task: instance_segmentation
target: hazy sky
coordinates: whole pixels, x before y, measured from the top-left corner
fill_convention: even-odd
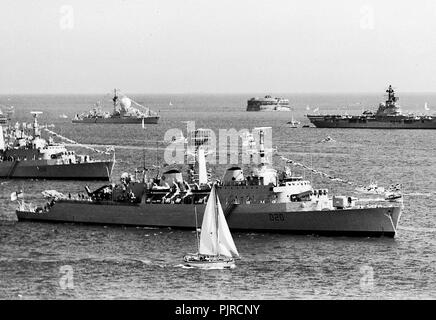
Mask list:
[[[383,92],[389,82],[403,92],[426,91],[436,92],[436,0],[407,1],[292,0],[245,1],[239,0],[124,0],[71,0],[67,1],[51,0],[2,0],[0,15],[0,93],[94,93],[107,92],[116,86],[126,92],[155,93],[336,92]]]

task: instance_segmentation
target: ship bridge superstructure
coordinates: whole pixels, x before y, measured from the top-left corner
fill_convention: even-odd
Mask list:
[[[380,103],[377,111],[375,115],[378,117],[383,116],[381,117],[388,116],[398,116],[402,115],[401,107],[397,104],[397,100],[398,102],[399,98],[395,96],[395,92],[390,84],[388,88],[386,91],[388,95],[388,97],[385,103]]]

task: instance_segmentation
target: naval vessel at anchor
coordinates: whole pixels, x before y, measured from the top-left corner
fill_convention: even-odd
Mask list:
[[[312,124],[319,128],[350,128],[373,129],[436,129],[436,116],[424,115],[406,114],[402,112],[401,108],[396,102],[400,99],[394,95],[396,94],[391,86],[386,90],[388,97],[385,103],[380,103],[378,109],[375,113],[369,110],[365,111],[359,116],[349,115],[306,115]]]
[[[302,234],[357,236],[382,236],[395,237],[403,206],[402,201],[389,201],[382,198],[370,203],[350,196],[330,196],[327,189],[314,189],[309,181],[288,171],[280,173],[265,161],[265,152],[263,140],[264,129],[260,129],[259,151],[260,165],[252,167],[252,172],[245,177],[242,167],[234,166],[227,169],[222,179],[216,182],[216,190],[223,207],[224,214],[230,230],[251,231],[284,232]],[[195,229],[195,212],[198,212],[198,224],[202,222],[203,214],[211,188],[211,182],[207,175],[205,154],[201,145],[196,151],[197,161],[197,173],[184,179],[180,170],[173,168],[166,169],[159,177],[147,179],[146,170],[138,177],[124,173],[119,184],[107,184],[93,191],[86,187],[86,195],[67,195],[53,190],[44,193],[48,202],[43,206],[36,206],[20,201],[16,214],[19,221],[71,222],[110,225],[185,228]]]
[[[291,111],[291,107],[289,105],[289,100],[284,98],[276,97],[274,98],[267,94],[264,98],[253,97],[247,101],[247,107],[246,111]]]
[[[48,141],[41,137],[40,127],[37,121],[37,116],[43,112],[33,111],[32,113],[34,120],[31,126],[32,130],[31,134],[26,133],[28,126],[20,128],[18,122],[14,128],[9,125],[6,130],[6,140],[5,138],[4,131],[0,123],[0,178],[27,178],[50,179],[89,180],[109,180],[111,175],[115,159],[104,161],[91,159],[90,155],[78,155],[73,151],[69,150],[62,144],[54,143],[51,136]]]
[[[115,124],[157,124],[160,117],[158,113],[138,103],[124,95],[120,98],[115,88],[114,93],[114,97],[112,98],[113,104],[113,110],[111,113],[102,111],[101,106],[98,104],[87,113],[76,114],[71,123],[92,123]],[[138,109],[132,106],[132,103],[139,107],[141,107],[144,111]]]

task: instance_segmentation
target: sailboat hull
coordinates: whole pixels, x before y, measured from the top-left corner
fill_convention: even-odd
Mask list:
[[[190,268],[205,269],[209,270],[226,269],[234,269],[236,266],[234,262],[233,263],[227,262],[189,262],[191,263],[186,263],[185,266]]]
[[[185,266],[190,268],[205,269],[234,269],[236,266],[233,258],[229,258],[213,257],[209,257],[205,259],[201,259],[201,257],[197,255],[193,256],[185,256],[184,261],[185,259]]]

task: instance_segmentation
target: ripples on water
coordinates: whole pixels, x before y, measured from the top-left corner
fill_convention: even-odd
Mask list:
[[[182,268],[183,254],[195,251],[196,241],[194,232],[163,229],[112,227],[65,224],[15,223],[14,204],[9,201],[10,193],[19,188],[24,189],[26,199],[37,201],[45,188],[74,193],[83,190],[83,182],[1,180],[0,227],[0,297],[9,299],[50,298],[82,299],[109,298],[158,299],[162,298],[197,299],[332,299],[436,298],[435,262],[436,228],[435,218],[436,130],[424,131],[314,129],[310,128],[292,129],[285,125],[290,119],[289,113],[245,113],[246,99],[252,96],[214,95],[134,96],[136,100],[161,111],[162,121],[158,126],[148,125],[146,131],[139,126],[100,126],[74,125],[69,122],[73,115],[86,109],[101,96],[12,96],[9,103],[15,105],[18,122],[29,121],[29,110],[43,110],[40,123],[55,123],[55,131],[82,143],[133,146],[118,150],[114,178],[118,178],[123,171],[132,171],[143,163],[152,164],[156,162],[155,141],[161,139],[168,128],[186,129],[182,121],[196,120],[196,127],[210,128],[218,132],[219,128],[251,129],[256,126],[271,126],[273,130],[273,145],[277,146],[280,154],[326,172],[364,184],[376,179],[380,185],[402,182],[405,187],[405,206],[397,239],[339,238],[283,235],[263,233],[234,233],[234,240],[243,259],[237,261],[237,269],[208,271]],[[288,95],[297,107],[293,117],[305,123],[306,105],[319,106],[322,112],[337,112],[337,106],[350,105],[349,113],[361,113],[361,105],[376,105],[381,98],[376,96],[342,95]],[[351,187],[327,181],[298,169],[318,187],[328,187],[332,193],[353,192]],[[404,95],[402,104],[420,112],[424,101],[436,106],[436,96]],[[74,290],[62,290],[59,284],[62,274],[60,268],[66,265],[73,267]],[[373,269],[373,285],[361,281],[367,266]],[[221,177],[226,166],[211,165],[215,177]],[[161,162],[164,144],[160,144],[157,162]],[[327,136],[331,136],[336,142],[318,143]],[[285,164],[276,157],[275,166],[281,169]],[[70,119],[59,119],[61,113],[67,114]],[[91,189],[102,183],[90,182]],[[142,146],[148,147],[145,153],[140,150]],[[7,102],[3,95],[0,102]]]

